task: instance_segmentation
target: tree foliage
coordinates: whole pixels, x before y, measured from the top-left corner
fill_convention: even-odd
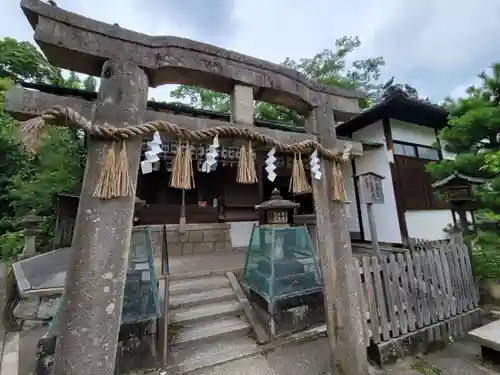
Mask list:
[[[343,37],[336,40],[333,48],[324,50],[311,57],[296,61],[290,58],[285,59],[282,65],[297,70],[309,78],[322,84],[334,87],[358,89],[367,94],[367,98],[360,103],[362,109],[375,101],[378,96],[382,86],[378,83],[381,67],[385,65],[384,59],[380,57],[357,60],[348,65],[348,58],[361,44],[359,37]],[[230,108],[230,100],[229,95],[212,91],[198,87],[182,85],[170,93],[172,98],[182,103],[186,103],[198,109],[227,112]],[[263,102],[257,102],[255,111],[257,119],[280,122],[293,123],[302,126],[304,119],[300,114],[293,110],[281,106]]]
[[[95,87],[96,80],[88,78],[82,83],[78,75],[72,72],[65,78],[61,70],[50,65],[42,54],[29,42],[19,42],[11,38],[0,39],[0,257],[7,258],[16,254],[22,246],[22,237],[18,223],[25,214],[34,209],[44,218],[39,245],[43,248],[51,248],[50,240],[53,232],[54,215],[52,203],[55,194],[75,189],[80,184],[83,175],[85,156],[83,141],[74,132],[67,129],[49,129],[44,135],[38,151],[36,155],[29,152],[20,144],[18,134],[18,123],[3,111],[4,92],[18,80],[41,83],[45,83],[74,88]]]
[[[482,84],[478,87],[470,87],[467,91],[467,96],[457,100],[447,99],[446,104],[449,114],[449,125],[440,132],[440,137],[444,150],[455,155],[454,160],[444,160],[438,163],[429,164],[428,169],[437,179],[445,177],[455,170],[470,175],[487,179],[486,183],[477,188],[476,195],[480,208],[477,213],[479,230],[475,243],[475,262],[480,277],[500,277],[500,234],[498,230],[500,219],[500,149],[497,135],[500,131],[500,63],[491,66],[491,73],[482,72],[479,76]]]

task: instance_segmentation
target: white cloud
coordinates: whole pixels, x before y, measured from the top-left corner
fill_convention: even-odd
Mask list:
[[[500,2],[496,0],[438,0],[407,1],[403,0],[354,0],[341,2],[328,0],[252,0],[213,0],[209,1],[179,0],[107,0],[104,7],[102,0],[73,1],[67,0],[56,0],[62,8],[96,19],[152,35],[176,35],[204,41],[278,63],[288,56],[297,59],[310,56],[326,48],[332,47],[335,39],[344,36],[360,36],[362,45],[353,58],[383,56],[388,64],[383,72],[383,79],[394,75],[398,83],[408,83],[435,100],[441,100],[447,95],[456,95],[465,82],[471,82],[477,74],[495,61],[500,61],[500,35],[497,31],[497,20],[500,13]],[[0,36],[11,36],[30,41],[33,33],[20,8],[18,0],[7,0],[0,16]],[[168,99],[169,87],[151,89],[150,96],[164,100]]]

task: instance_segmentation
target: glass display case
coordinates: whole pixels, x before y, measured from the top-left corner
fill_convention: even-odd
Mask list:
[[[142,228],[134,228],[132,234],[129,255],[129,261],[124,296],[124,300],[122,312],[121,324],[127,324],[143,322],[155,319],[161,315],[160,308],[159,294],[157,284],[154,262],[154,253],[151,238],[151,234],[149,226]],[[59,317],[61,309],[64,304],[61,302],[59,306],[58,312],[51,322],[49,329],[49,334],[56,336],[59,334]]]
[[[297,226],[291,227],[288,223],[289,211],[296,209],[300,204],[282,198],[278,190],[274,189],[270,199],[255,207],[259,211],[263,211],[266,222],[262,225],[253,228],[249,242],[243,274],[242,283],[249,295],[249,299],[258,306],[263,308],[267,307],[270,337],[276,336],[276,319],[280,310],[293,304],[301,304],[308,297],[322,291],[323,281],[320,269],[318,265],[313,245],[306,226]]]
[[[306,227],[288,227],[262,226],[253,228],[247,254],[243,277],[243,282],[246,286],[264,299],[269,303],[297,296],[316,292],[322,290],[322,277],[316,259],[315,253]]]

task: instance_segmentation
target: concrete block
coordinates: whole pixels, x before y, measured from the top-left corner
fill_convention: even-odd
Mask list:
[[[203,236],[203,241],[206,242],[218,242],[227,241],[228,237],[228,231],[224,230],[213,230],[209,231],[204,231]]]
[[[36,319],[38,308],[40,304],[40,299],[37,297],[29,297],[20,301],[14,309],[13,313],[14,317],[19,319],[26,320]]]
[[[167,243],[178,243],[180,239],[180,235],[178,231],[170,231],[166,233],[167,241]]]
[[[207,253],[214,252],[214,243],[212,242],[201,242],[199,243],[195,243],[193,253],[196,254],[203,253]]]
[[[183,233],[179,233],[179,242],[184,243],[189,242],[189,233],[191,232],[187,231]]]
[[[204,242],[203,241],[203,231],[200,231],[197,230],[193,231],[189,231],[189,242],[196,243]]]
[[[230,242],[226,241],[223,242],[215,242],[214,245],[214,251],[226,251],[232,248]]]
[[[168,243],[168,252],[169,256],[174,255],[181,255],[183,252],[183,245],[178,243]]]
[[[182,244],[182,254],[193,254],[194,248],[194,244],[192,243],[187,242]]]

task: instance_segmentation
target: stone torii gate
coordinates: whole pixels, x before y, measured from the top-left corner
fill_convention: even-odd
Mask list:
[[[14,88],[6,96],[6,110],[25,116],[36,116],[55,104],[71,107],[97,124],[121,127],[161,118],[193,130],[217,126],[218,121],[145,111],[148,88],[168,83],[198,85],[221,92],[231,93],[233,124],[268,135],[283,143],[317,138],[326,148],[343,150],[335,134],[334,109],[357,113],[360,93],[318,85],[297,72],[281,66],[202,43],[175,37],[152,37],[86,18],[37,0],[21,0],[21,6],[34,30],[34,38],[50,62],[58,67],[102,78],[97,103],[74,98],[65,98]],[[81,194],[72,246],[74,254],[67,273],[64,313],[61,318],[62,334],[58,339],[54,373],[58,375],[109,375],[113,373],[117,348],[117,342],[133,216],[134,195],[108,200],[94,199],[93,194],[110,141],[91,137],[88,146],[88,158]],[[325,301],[332,362],[332,373],[359,375],[367,373],[366,349],[363,340],[359,293],[343,205],[332,200],[333,162],[321,159],[322,179],[312,181],[319,240],[319,251],[323,268]],[[253,100],[261,100],[286,106],[308,114],[306,126],[307,134],[296,134],[253,126]],[[141,139],[136,138],[128,142],[129,173],[135,190],[140,157]]]

